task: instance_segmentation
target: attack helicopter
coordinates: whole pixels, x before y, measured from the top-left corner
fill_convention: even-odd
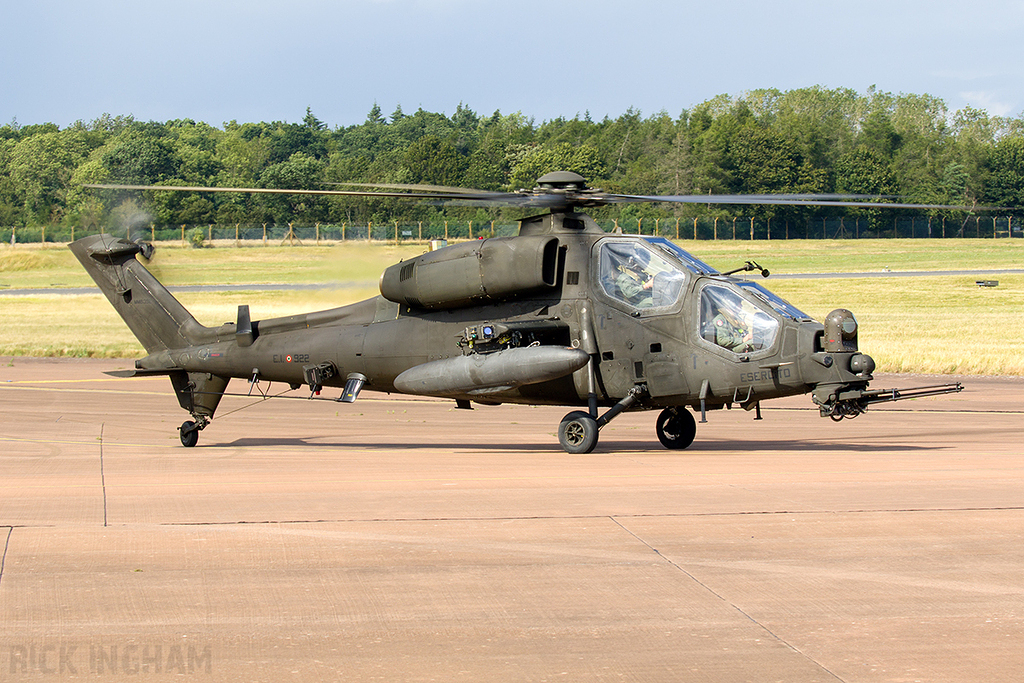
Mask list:
[[[136,258],[148,246],[104,234],[77,239],[70,248],[149,354],[129,370],[107,373],[116,376],[168,376],[180,406],[192,416],[179,427],[181,445],[195,447],[201,431],[210,425],[231,380],[284,383],[294,390],[306,387],[312,400],[328,387],[341,390],[335,401],[353,404],[365,390],[453,399],[459,408],[506,403],[571,407],[558,426],[558,443],[568,453],[589,453],[597,446],[600,430],[624,411],[659,410],[654,431],[665,448],[688,448],[709,412],[735,405],[760,415],[763,400],[808,393],[822,416],[838,421],[859,416],[872,404],[960,391],[960,384],[881,390],[869,389],[875,362],[858,348],[858,324],[851,310],[836,308],[821,324],[752,279],[736,277],[739,272],[769,273],[751,260],[737,270],[720,272],[665,238],[607,233],[582,209],[616,203],[651,202],[945,208],[918,204],[880,204],[866,197],[846,195],[647,196],[614,194],[590,187],[576,173],[554,172],[540,178],[531,190],[492,192],[426,185],[361,185],[359,190],[290,190],[118,185],[87,186],[101,189],[174,191],[294,193],[402,198],[473,205],[506,205],[541,211],[521,220],[519,234],[453,244],[392,265],[380,277],[380,295],[364,301],[318,312],[265,320],[254,320],[247,304],[238,306],[236,321],[212,328],[200,324]]]

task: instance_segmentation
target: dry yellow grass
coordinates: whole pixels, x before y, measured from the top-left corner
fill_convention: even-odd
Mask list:
[[[875,358],[879,371],[952,374],[1024,375],[1024,275],[1001,275],[998,288],[978,288],[973,277],[770,279],[764,284],[820,321],[834,307],[850,308],[861,323],[861,348]],[[344,305],[376,294],[377,277],[386,265],[422,252],[424,246],[354,243],[331,247],[212,249],[163,248],[151,268],[168,284],[224,284],[254,282],[342,282],[344,288],[318,291],[187,293],[178,298],[203,324],[214,325],[234,319],[238,304],[248,303],[256,320]],[[866,240],[858,241],[824,241],[684,243],[685,247],[719,268],[730,268],[752,257],[777,273],[883,270],[954,270],[968,268],[1020,268],[1024,262],[1024,240]],[[138,357],[144,354],[141,347],[101,294],[65,296],[49,294],[29,297],[0,296],[0,355]],[[66,248],[0,248],[0,287],[84,286],[92,283]]]
[[[0,352],[3,356],[40,356],[137,358],[145,355],[143,348],[104,297],[99,293],[84,295],[46,295],[26,297],[0,297]],[[249,304],[254,319],[262,319],[284,316],[339,306],[372,296],[376,293],[371,286],[341,290],[316,291],[181,293],[177,298],[203,324],[213,326],[235,320],[238,304]]]
[[[788,299],[819,321],[833,308],[844,307],[854,312],[860,324],[860,348],[875,359],[879,371],[941,374],[1024,375],[1024,275],[1002,275],[996,288],[978,287],[973,277],[909,277],[807,280],[778,280],[770,284],[772,290]]]

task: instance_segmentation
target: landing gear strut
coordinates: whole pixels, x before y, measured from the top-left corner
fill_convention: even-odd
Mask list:
[[[609,409],[605,414],[598,418],[596,414],[596,402],[591,405],[592,413],[577,411],[567,414],[560,423],[558,433],[559,443],[566,452],[574,454],[582,454],[592,452],[598,442],[598,431],[619,414],[631,407],[642,398],[648,395],[646,385],[639,385],[632,388],[625,397]]]
[[[208,418],[204,417],[196,417],[197,421],[186,421],[179,427],[180,438],[182,445],[188,448],[195,447],[199,439],[199,432],[205,428],[210,422]]]

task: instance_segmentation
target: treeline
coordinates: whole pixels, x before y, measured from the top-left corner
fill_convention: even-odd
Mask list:
[[[0,227],[38,226],[121,229],[127,225],[334,224],[440,222],[446,220],[504,221],[516,218],[513,209],[441,206],[392,200],[302,196],[162,192],[121,193],[83,189],[89,183],[200,185],[227,187],[324,188],[333,183],[419,183],[498,190],[532,187],[536,178],[551,170],[573,170],[604,190],[634,194],[829,193],[884,195],[915,203],[1024,207],[1024,119],[992,116],[970,107],[953,113],[936,97],[813,87],[794,91],[758,90],[739,97],[719,96],[673,117],[664,112],[645,117],[632,108],[615,119],[592,120],[588,115],[537,122],[520,113],[480,115],[461,104],[451,116],[420,110],[408,115],[399,107],[387,117],[376,104],[362,124],[331,129],[308,110],[301,123],[225,123],[221,128],[186,119],[162,123],[107,116],[61,129],[52,123],[0,126]],[[596,210],[597,217],[635,224],[640,218],[713,216],[798,221],[844,216],[864,221],[892,220],[893,214],[874,210],[636,204]],[[933,212],[934,216],[963,221],[967,212]]]

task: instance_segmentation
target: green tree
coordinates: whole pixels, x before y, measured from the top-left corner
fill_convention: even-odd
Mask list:
[[[24,137],[11,149],[8,161],[9,173],[24,211],[22,221],[45,222],[59,222],[66,210],[65,202],[76,167],[87,159],[89,150],[87,141],[81,133],[73,131],[56,132],[50,131]]]
[[[453,186],[459,185],[463,182],[466,168],[466,158],[459,154],[454,145],[435,136],[428,135],[411,144],[406,151],[403,164],[407,172],[408,182]]]
[[[537,146],[521,151],[512,167],[510,178],[513,187],[532,188],[535,184],[537,179],[552,171],[568,171],[578,173],[588,180],[603,177],[605,170],[605,166],[597,150],[589,145],[575,146],[569,143],[562,143],[550,148]]]
[[[286,161],[268,167],[261,176],[260,187],[283,189],[319,189],[324,163],[314,157],[298,152]],[[277,222],[284,223],[295,221],[311,222],[325,219],[327,205],[323,198],[313,195],[291,194],[260,195],[259,200],[265,215]]]
[[[1024,135],[1006,136],[996,143],[989,160],[989,176],[985,201],[997,206],[1018,208],[1024,207]]]
[[[108,171],[110,180],[117,183],[138,184],[152,184],[178,176],[178,163],[171,143],[166,137],[166,128],[161,124],[134,124],[107,143],[100,159]]]

